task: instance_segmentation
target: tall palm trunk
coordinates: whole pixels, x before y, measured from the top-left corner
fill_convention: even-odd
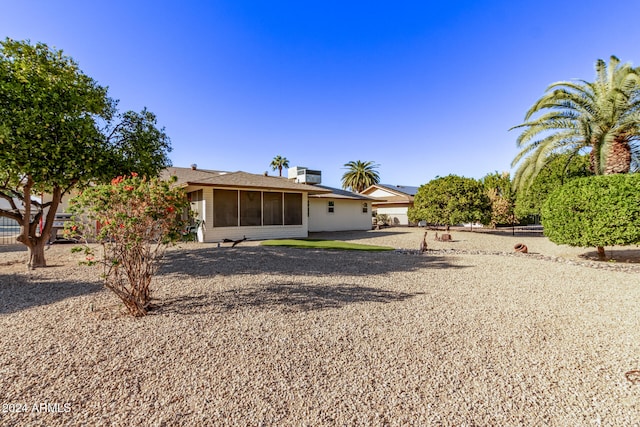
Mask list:
[[[604,171],[604,175],[624,173],[629,173],[631,164],[631,148],[627,141],[626,135],[620,135],[614,139],[611,149],[607,155],[606,164]]]

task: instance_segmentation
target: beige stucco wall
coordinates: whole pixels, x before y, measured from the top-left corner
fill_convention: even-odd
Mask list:
[[[352,200],[320,198],[309,198],[309,232],[332,231],[363,230],[370,230],[372,226],[371,202],[367,200],[368,207],[368,211],[365,215],[362,211],[363,200]],[[334,201],[334,213],[328,213],[328,200]]]
[[[393,225],[409,225],[407,213],[408,209],[407,207],[390,207],[376,206],[376,214],[384,214],[388,215],[391,219]]]

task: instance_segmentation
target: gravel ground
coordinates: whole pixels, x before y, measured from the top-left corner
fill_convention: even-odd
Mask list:
[[[114,296],[102,288],[95,268],[77,266],[78,255],[70,255],[70,245],[54,245],[47,252],[50,267],[26,273],[23,266],[24,252],[4,247],[0,257],[0,425],[315,425],[517,425],[640,426],[640,385],[627,380],[626,373],[640,368],[639,289],[636,248],[607,249],[614,262],[595,269],[588,261],[594,251],[556,246],[543,237],[453,232],[453,243],[434,242],[429,230],[427,254],[415,255],[424,230],[388,229],[379,231],[315,235],[367,243],[386,244],[403,250],[394,252],[342,252],[263,247],[250,241],[233,248],[191,243],[171,250],[154,286],[160,309],[141,320],[127,316]],[[527,244],[530,255],[511,255],[516,242]]]

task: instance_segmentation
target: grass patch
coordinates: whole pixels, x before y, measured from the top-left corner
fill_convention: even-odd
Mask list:
[[[317,249],[336,250],[348,250],[371,251],[385,251],[394,250],[394,248],[386,246],[380,246],[352,243],[341,241],[313,239],[280,239],[276,240],[267,240],[262,242],[261,245],[266,246],[273,246]]]

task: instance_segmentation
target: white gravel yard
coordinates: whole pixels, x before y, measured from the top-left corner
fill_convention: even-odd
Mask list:
[[[629,382],[624,373],[640,368],[640,271],[635,248],[606,249],[617,262],[600,264],[598,269],[583,263],[595,251],[557,246],[542,237],[453,232],[453,243],[433,242],[433,231],[428,231],[428,254],[414,256],[424,230],[395,228],[379,231],[315,235],[406,249],[394,252],[347,252],[263,247],[248,241],[234,248],[192,243],[171,250],[153,288],[160,308],[142,320],[126,316],[115,296],[102,288],[95,269],[76,265],[80,255],[70,255],[70,245],[53,245],[47,254],[50,267],[26,273],[21,263],[25,253],[0,249],[0,425],[106,425],[314,425],[444,425],[640,426],[640,385]],[[514,242],[525,242],[531,255],[512,255]]]

